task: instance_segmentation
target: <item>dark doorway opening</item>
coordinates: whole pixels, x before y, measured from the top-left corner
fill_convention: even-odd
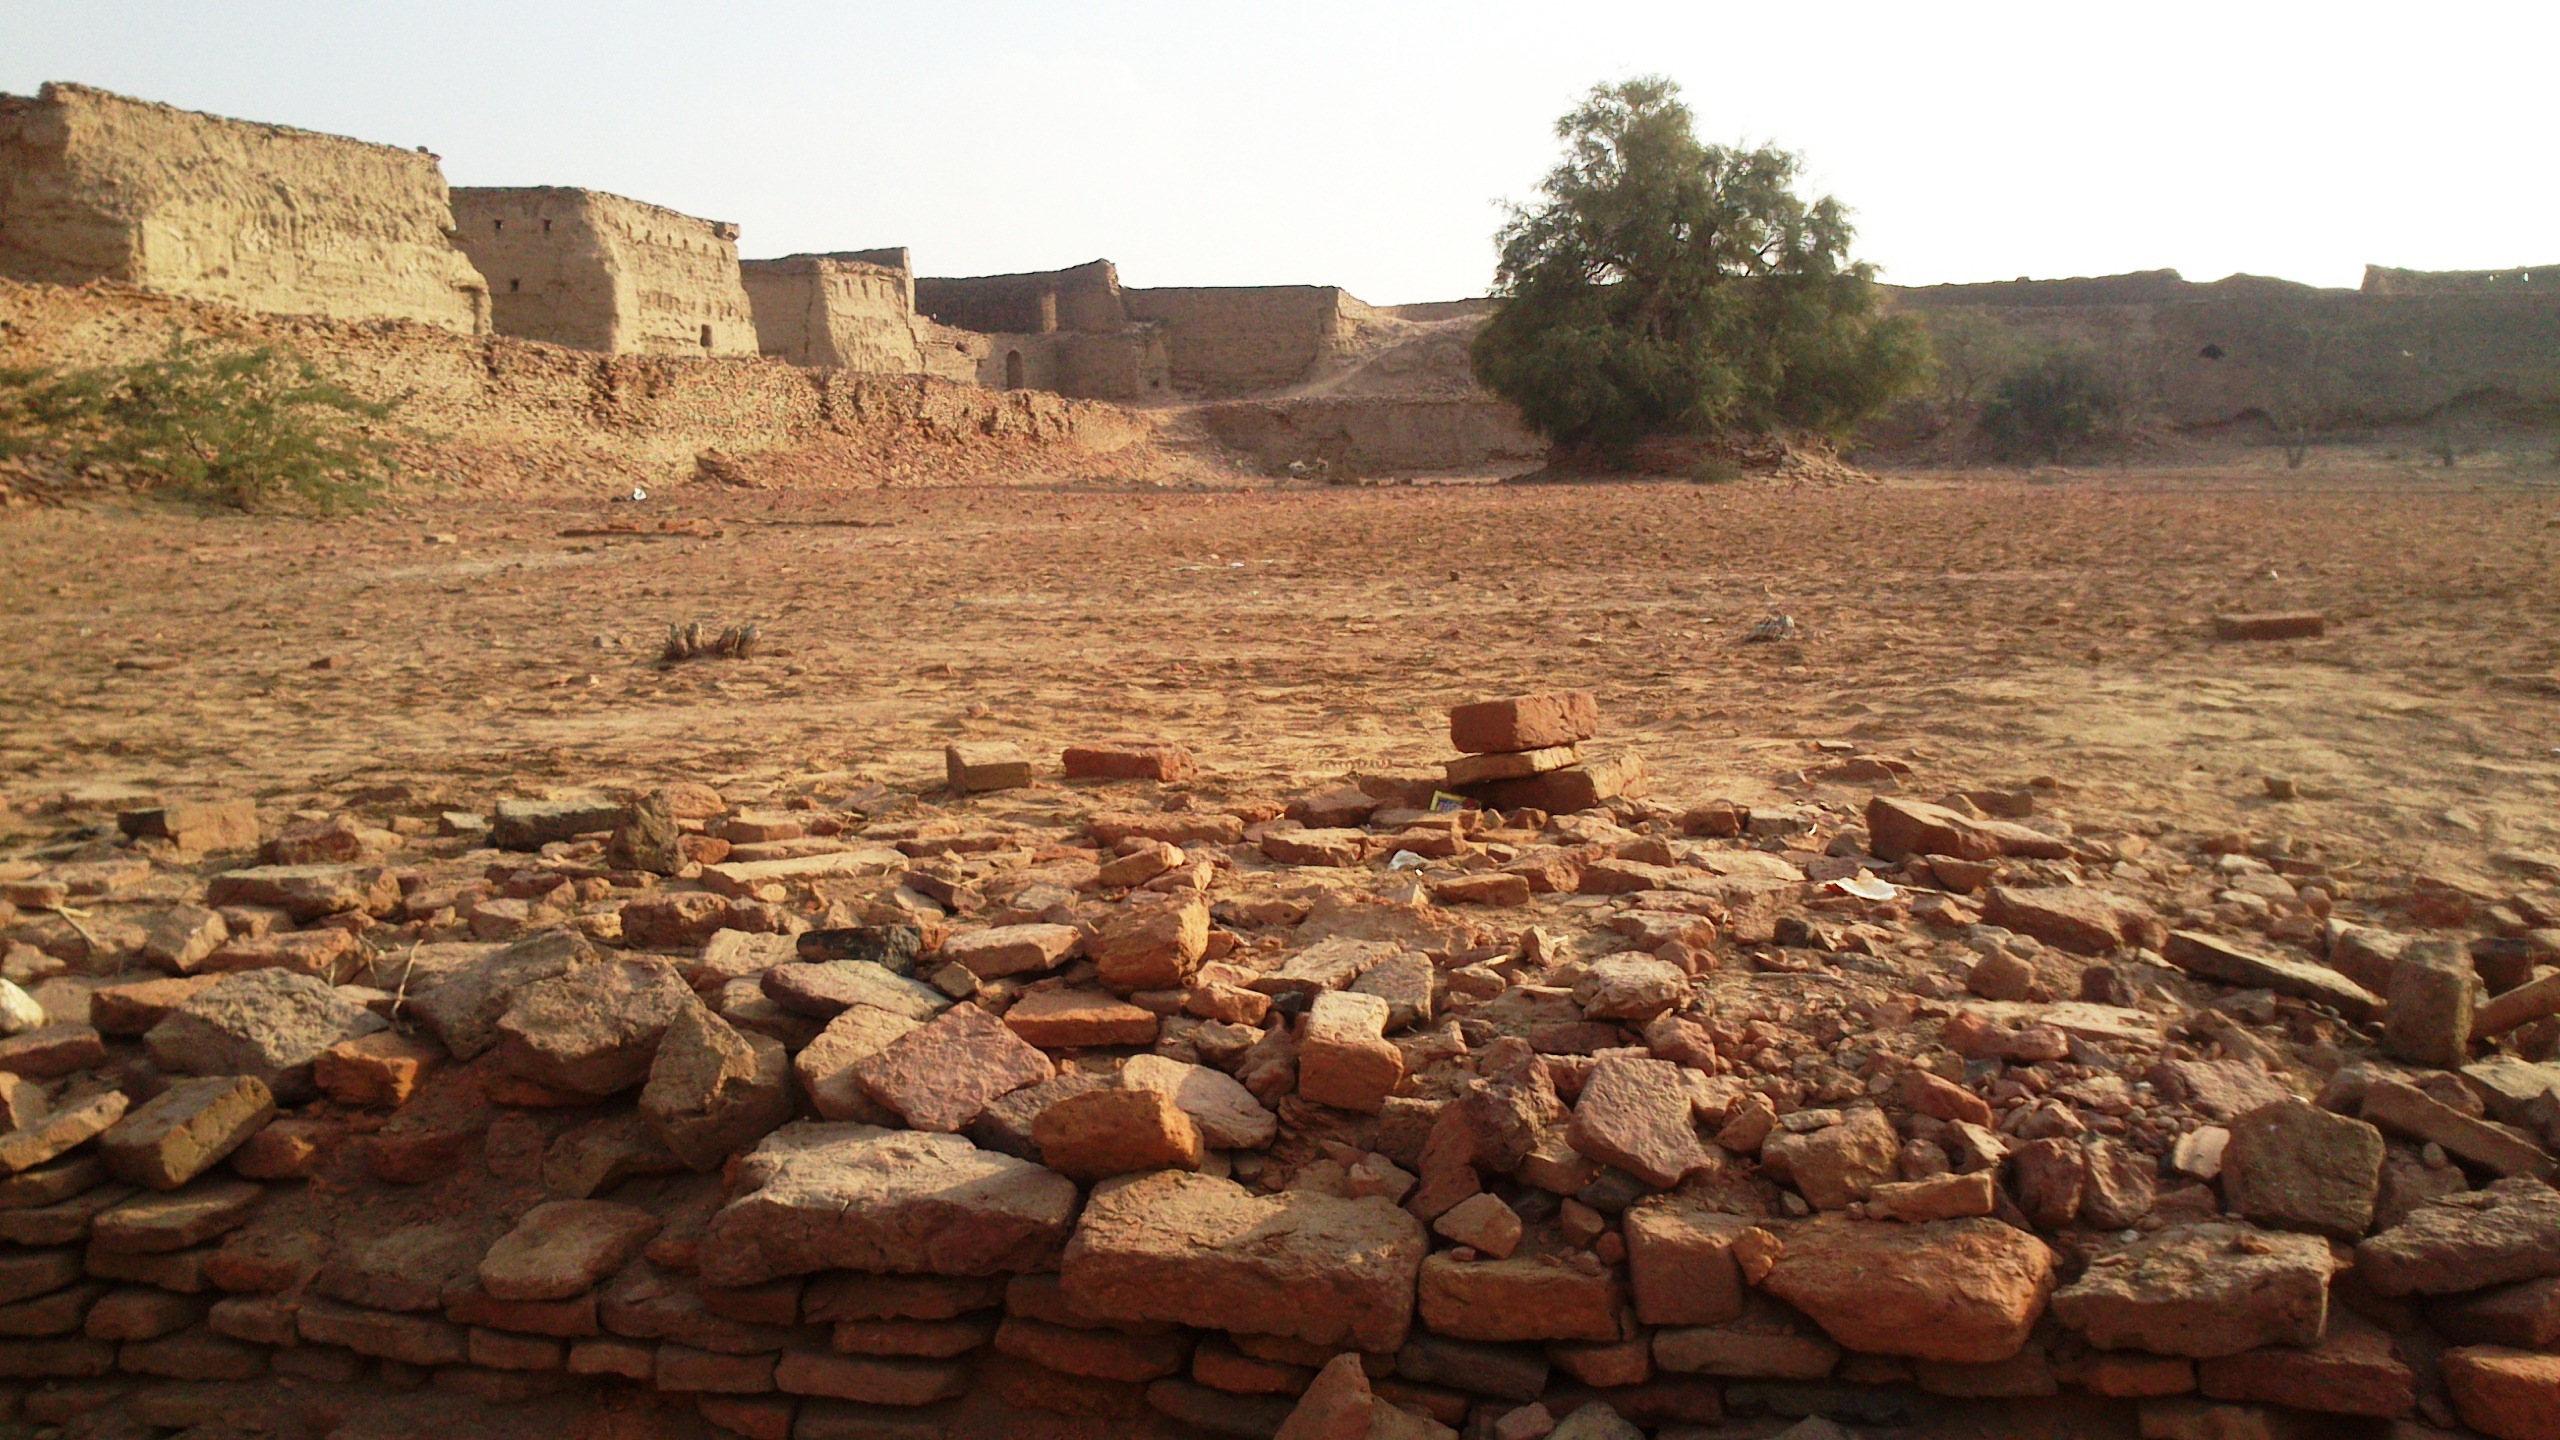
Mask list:
[[[1020,351],[1008,351],[1005,362],[1005,389],[1019,389],[1024,387],[1024,362]]]

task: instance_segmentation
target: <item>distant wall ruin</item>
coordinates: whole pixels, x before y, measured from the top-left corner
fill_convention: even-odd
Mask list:
[[[741,277],[752,307],[760,352],[795,364],[881,374],[928,374],[969,383],[977,380],[988,345],[984,338],[940,326],[914,313],[913,284],[904,249],[786,257],[741,262]]]
[[[980,277],[926,278],[915,282],[916,304],[933,321],[982,334],[988,343],[977,372],[979,383],[998,389],[1035,388],[1085,398],[1131,401],[1169,398],[1173,387],[1169,335],[1130,316],[1113,263],[1099,260],[1063,270]]]
[[[1178,388],[1218,397],[1293,385],[1327,355],[1343,324],[1344,291],[1324,286],[1134,288],[1123,293],[1130,318],[1163,325],[1168,333],[1172,379]]]
[[[2400,271],[2369,271],[2363,290],[2326,289],[2246,274],[2199,284],[2166,270],[2108,277],[1895,289],[1894,302],[1927,318],[1969,311],[1995,320],[2018,336],[2023,348],[2085,351],[2125,389],[2148,400],[2172,425],[2206,427],[2281,417],[2327,427],[2387,426],[2424,420],[2486,397],[2530,408],[2560,405],[2560,285],[2523,284],[2524,270],[2476,274],[2519,277],[2513,282]]]
[[[492,321],[498,333],[609,354],[758,354],[754,317],[740,277],[735,225],[695,217],[625,197],[572,187],[460,188],[451,192],[457,241],[488,281]]]
[[[324,134],[206,115],[71,84],[51,83],[33,97],[0,96],[0,277],[62,286],[105,280],[242,308],[350,320],[401,319],[471,334],[483,326],[487,304],[482,278],[451,241],[448,191],[435,155]]]
[[[1275,475],[1293,464],[1320,464],[1335,479],[1390,473],[1524,468],[1546,455],[1548,443],[1525,428],[1515,407],[1490,397],[1365,395],[1261,401],[1237,400],[1202,406],[1197,415],[1203,428],[1223,446],[1253,455]]]
[[[1206,396],[1232,396],[1296,384],[1327,355],[1342,331],[1346,307],[1366,310],[1337,288],[1321,286],[1122,288],[1112,262],[1100,260],[1062,270],[980,277],[922,279],[917,282],[917,305],[937,321],[995,337],[996,366],[1011,367],[985,381],[1004,385],[1008,374],[1035,386],[1100,384],[1111,388],[1066,390],[1099,398],[1141,398],[1170,389]],[[1140,336],[1152,331],[1161,338],[1113,346],[1022,339],[1049,336]]]
[[[2545,266],[2479,271],[2432,272],[2367,265],[2362,284],[2362,294],[2388,296],[2505,295],[2525,293],[2560,294],[2560,264]]]
[[[1117,332],[1129,323],[1114,265],[1106,259],[1062,270],[976,277],[918,279],[915,286],[916,308],[943,324],[988,334],[1047,334],[1063,330],[1096,333]]]

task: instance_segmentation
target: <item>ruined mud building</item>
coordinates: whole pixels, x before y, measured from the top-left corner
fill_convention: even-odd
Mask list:
[[[104,281],[247,310],[347,322],[405,321],[613,356],[767,358],[811,369],[932,379],[1136,405],[1191,401],[1209,437],[1270,467],[1376,472],[1533,463],[1542,449],[1509,408],[1474,386],[1465,350],[1488,302],[1375,308],[1331,286],[1125,288],[1109,260],[1020,275],[917,278],[905,249],[869,249],[740,261],[737,226],[579,187],[447,188],[434,154],[196,113],[70,84],[47,84],[35,97],[0,97],[0,279],[59,286]],[[2316,411],[2325,423],[2392,424],[2439,415],[2451,407],[2560,405],[2560,267],[2437,274],[2372,267],[2360,290],[2326,290],[2248,275],[2197,285],[2172,272],[1895,290],[1897,303],[1926,315],[1986,315],[2037,344],[2099,350],[2155,397],[2171,424],[2206,429]]]
[[[217,118],[71,84],[47,84],[35,98],[0,96],[0,277],[63,286],[106,280],[252,309],[356,321],[406,320],[472,333],[489,325],[487,289],[470,261],[452,245],[448,191],[435,155],[277,126]]]

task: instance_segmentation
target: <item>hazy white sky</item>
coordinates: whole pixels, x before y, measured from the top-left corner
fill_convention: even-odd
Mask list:
[[[782,0],[0,0],[0,91],[71,79],[192,108],[435,149],[454,185],[570,184],[613,191],[743,225],[745,255],[908,244],[925,275],[1045,269],[1108,256],[1131,285],[1335,283],[1379,304],[1479,294],[1489,279],[1500,200],[1526,197],[1556,154],[1551,123],[1594,81],[1660,71],[1682,83],[1708,140],[1774,142],[1806,155],[1815,181],[1856,212],[1862,253],[1898,283],[2090,274],[2169,266],[2202,280],[2239,270],[2352,286],[2366,261],[2433,269],[2560,263],[2560,183],[2555,183],[2560,3],[2327,3],[1703,3],[1699,0],[1288,0],[1064,0],[886,4]]]

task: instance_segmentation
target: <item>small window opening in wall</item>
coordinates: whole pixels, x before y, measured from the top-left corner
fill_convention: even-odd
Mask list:
[[[520,293],[521,287],[521,282],[520,278],[511,278],[509,287],[510,293]]]
[[[552,220],[546,217],[542,222],[542,229],[543,233],[547,234],[551,233],[552,227]]]
[[[504,223],[503,219],[493,219],[493,233],[502,233]]]
[[[2218,360],[2224,358],[2225,352],[2217,343],[2207,343],[2199,352],[2200,357],[2209,360]]]
[[[1005,388],[1010,389],[1019,389],[1024,387],[1024,362],[1020,351],[1008,351],[1005,363]]]
[[[713,347],[713,327],[707,324],[700,327],[700,346],[707,350]]]

